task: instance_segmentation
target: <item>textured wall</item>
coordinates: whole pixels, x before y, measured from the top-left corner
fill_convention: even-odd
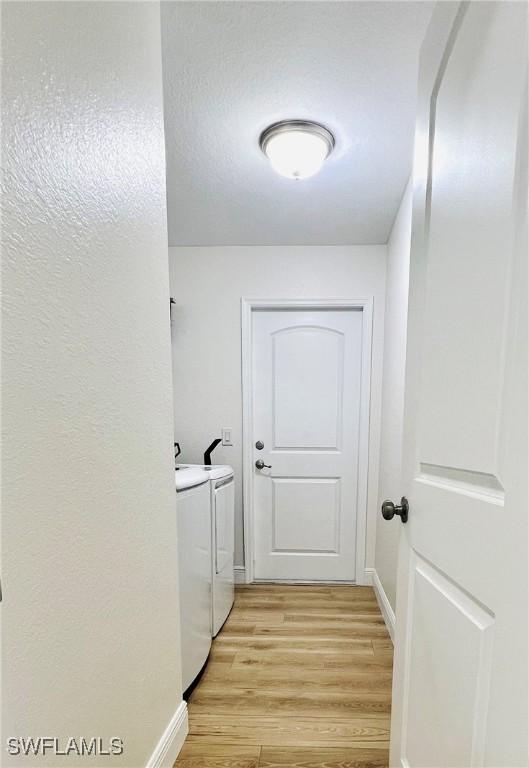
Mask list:
[[[382,390],[382,426],[380,446],[379,489],[379,506],[386,497],[397,503],[404,493],[401,474],[406,350],[412,197],[411,180],[407,186],[396,217],[388,244],[388,254],[384,340],[384,368]],[[398,548],[401,526],[400,520],[385,521],[378,513],[377,522],[375,567],[391,605],[395,609]]]
[[[370,437],[370,457],[367,564],[373,566],[377,483],[380,398],[382,360],[386,246],[325,246],[169,248],[169,254],[172,294],[176,300],[172,324],[175,406],[175,435],[181,441],[184,461],[201,462],[204,449],[224,426],[233,428],[234,447],[217,447],[213,461],[233,464],[237,474],[236,515],[236,564],[243,564],[242,461],[242,427],[240,297],[279,298],[354,298],[374,296],[373,367]]]
[[[144,766],[180,700],[179,642],[174,482],[172,462],[172,413],[159,14],[158,3],[20,2],[3,4],[3,155],[4,175],[3,542],[3,736],[118,736],[125,740],[124,756],[98,759],[97,765]],[[57,759],[50,755],[38,764],[57,765]]]

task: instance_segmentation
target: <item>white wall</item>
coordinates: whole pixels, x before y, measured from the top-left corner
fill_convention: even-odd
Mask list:
[[[327,297],[347,298],[374,296],[373,386],[372,390],[367,565],[373,565],[378,473],[378,454],[386,251],[386,245],[376,246],[169,247],[171,292],[176,301],[172,319],[173,367],[175,405],[175,438],[181,442],[183,462],[202,462],[204,450],[214,438],[220,436],[221,427],[233,427],[234,447],[217,447],[213,461],[231,463],[237,472],[236,518],[236,564],[243,565],[242,478],[242,438],[240,297],[278,298]]]
[[[159,12],[158,3],[3,3],[3,162],[5,170],[3,273],[3,525],[2,602],[3,646],[3,739],[14,736],[122,737],[126,749],[122,757],[34,759],[40,765],[93,763],[99,766],[144,766],[181,700],[180,679],[174,477],[172,462],[172,409]],[[12,765],[34,764],[32,758],[8,757],[2,740],[3,760]]]
[[[379,507],[384,499],[390,499],[399,504],[403,491],[401,473],[406,347],[412,196],[412,185],[410,180],[406,188],[388,241],[385,318],[384,325],[384,361],[382,391],[382,410],[379,477]],[[391,521],[385,521],[379,513],[377,519],[375,568],[393,610],[395,610],[398,544],[401,528],[400,518],[396,517]]]

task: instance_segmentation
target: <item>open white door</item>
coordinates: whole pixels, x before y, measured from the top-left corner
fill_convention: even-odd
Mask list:
[[[464,768],[471,766],[528,766],[528,659],[527,254],[526,225],[527,158],[526,51],[527,8],[524,2],[438,3],[421,53],[414,187],[405,421],[403,493],[409,498],[409,521],[403,528],[399,567],[395,669],[390,762],[392,766]]]

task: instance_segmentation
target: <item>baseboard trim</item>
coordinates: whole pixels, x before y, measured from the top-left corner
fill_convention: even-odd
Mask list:
[[[188,720],[187,705],[185,701],[181,701],[177,709],[166,728],[148,761],[146,768],[172,768],[181,749],[188,733]]]
[[[386,594],[377,572],[376,569],[368,569],[371,571],[372,583],[378,603],[392,642],[393,644],[395,640],[395,614]]]
[[[246,584],[246,570],[244,566],[234,566],[234,580],[235,584]]]

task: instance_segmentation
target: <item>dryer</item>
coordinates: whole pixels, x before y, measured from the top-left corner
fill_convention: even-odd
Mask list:
[[[234,470],[230,465],[178,465],[182,467],[194,468],[206,472],[209,477],[210,493],[211,564],[212,601],[211,622],[211,633],[213,637],[217,635],[230,613],[234,600]]]
[[[210,477],[211,512],[212,526],[212,637],[217,635],[229,615],[234,602],[234,471],[230,465],[213,465],[210,470],[206,470]]]

